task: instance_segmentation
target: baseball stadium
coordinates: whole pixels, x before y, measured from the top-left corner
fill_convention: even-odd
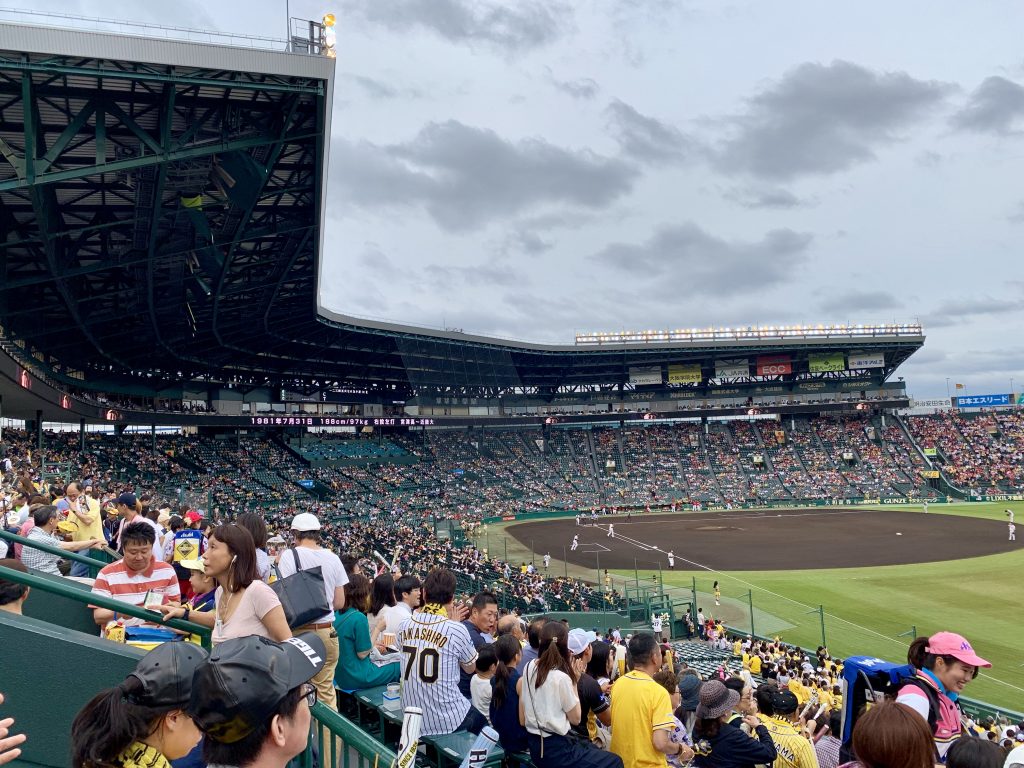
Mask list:
[[[5,551],[19,549],[23,566],[0,565],[0,580],[20,595],[17,613],[0,611],[0,645],[12,651],[0,675],[1,713],[26,738],[14,765],[69,766],[71,721],[96,692],[118,685],[155,645],[97,631],[97,606],[210,647],[211,627],[94,592],[100,570],[118,563],[118,509],[132,499],[162,528],[175,517],[216,525],[255,515],[272,556],[298,514],[316,515],[321,541],[370,576],[450,569],[461,597],[490,589],[502,616],[551,616],[603,634],[649,632],[653,615],[662,616],[674,658],[706,676],[742,668],[746,639],[904,664],[911,641],[946,630],[968,637],[988,662],[959,704],[973,727],[1024,720],[1024,672],[1014,576],[1024,565],[1014,534],[1014,513],[1024,514],[1024,413],[1017,398],[954,398],[924,408],[908,396],[900,367],[927,343],[921,324],[705,328],[580,333],[568,344],[538,344],[361,319],[325,308],[320,297],[335,70],[330,18],[297,24],[292,40],[190,40],[13,21],[0,22],[0,436]],[[401,711],[338,684],[338,709],[314,704],[308,746],[293,765],[377,765],[400,752]],[[29,536],[39,510],[71,495],[73,486],[108,512],[96,541],[70,517],[54,521],[57,544]],[[460,762],[472,741],[430,736],[421,765]],[[513,759],[499,747],[486,766]]]

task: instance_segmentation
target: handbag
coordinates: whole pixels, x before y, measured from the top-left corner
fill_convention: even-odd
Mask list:
[[[282,579],[278,566],[273,566],[278,578],[270,586],[280,599],[289,628],[294,629],[313,623],[322,616],[332,612],[332,606],[328,603],[322,570],[320,565],[303,571],[295,546],[290,548],[297,572]]]

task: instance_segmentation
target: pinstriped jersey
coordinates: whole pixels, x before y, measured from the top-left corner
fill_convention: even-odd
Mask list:
[[[474,662],[477,652],[467,630],[462,624],[450,620],[445,616],[416,611],[400,625],[396,637],[403,656],[401,675],[403,707],[414,706],[423,710],[422,735],[431,735],[455,732],[464,719],[472,703],[459,691],[460,664]]]

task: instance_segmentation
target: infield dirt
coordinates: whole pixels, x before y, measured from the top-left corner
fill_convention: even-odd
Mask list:
[[[564,551],[567,562],[592,569],[599,562],[601,569],[632,569],[638,560],[641,568],[650,568],[656,562],[669,569],[667,552],[674,551],[676,570],[707,568],[724,571],[756,571],[880,566],[956,560],[1017,550],[1017,542],[1008,542],[1006,522],[933,513],[836,508],[805,508],[762,511],[737,510],[706,513],[678,513],[632,516],[599,516],[595,524],[577,525],[573,517],[515,523],[504,530],[526,547],[532,545],[538,556],[546,552],[561,560]],[[574,534],[580,537],[577,551],[569,551]],[[614,524],[615,538],[608,537],[608,524]]]

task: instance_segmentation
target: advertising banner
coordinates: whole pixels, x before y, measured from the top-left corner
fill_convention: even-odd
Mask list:
[[[949,399],[940,398],[936,399],[913,400],[910,407],[921,408],[949,409],[950,405]]]
[[[957,408],[982,408],[989,407],[1008,406],[1013,404],[1012,397],[1008,392],[1001,394],[997,394],[955,397],[955,404]]]
[[[937,457],[938,453],[937,449],[933,447],[927,447],[923,449],[924,456],[931,458]]]
[[[651,367],[629,367],[629,383],[636,385],[659,385],[663,383],[662,372],[660,366],[655,366]]]
[[[843,353],[827,353],[821,354],[813,353],[809,355],[809,370],[811,373],[832,372],[841,371],[845,370],[845,362]]]
[[[921,470],[920,473],[922,477],[932,479],[936,479],[940,477],[940,472],[936,470]]]
[[[672,365],[668,365],[668,383],[673,384],[691,384],[700,383],[702,379],[702,375],[701,364]]]
[[[882,368],[885,366],[884,353],[870,353],[850,354],[848,360],[848,368],[851,370],[857,370],[875,368]]]
[[[791,358],[787,355],[763,355],[756,358],[756,372],[758,376],[766,376],[788,374],[792,373],[792,365]]]
[[[749,360],[745,359],[731,359],[716,361],[715,366],[715,377],[720,379],[725,378],[733,378],[746,377],[750,375]]]

